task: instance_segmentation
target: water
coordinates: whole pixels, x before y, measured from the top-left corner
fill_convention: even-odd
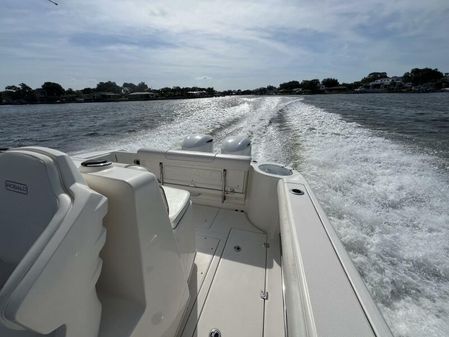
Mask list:
[[[230,97],[190,100],[52,105],[0,106],[0,147],[7,146],[37,145],[54,147],[73,154],[89,150],[122,149],[135,150],[146,145],[165,149],[179,146],[184,136],[193,133],[208,133],[214,136],[218,146],[227,135],[246,134],[252,138],[254,156],[258,159],[277,161],[292,165],[306,176],[393,332],[398,337],[449,336],[449,94],[380,95],[334,95],[299,97]]]

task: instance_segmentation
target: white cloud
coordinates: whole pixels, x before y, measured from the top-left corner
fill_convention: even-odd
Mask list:
[[[204,76],[200,76],[196,77],[196,80],[204,81],[208,81],[212,79],[211,77],[203,75]]]

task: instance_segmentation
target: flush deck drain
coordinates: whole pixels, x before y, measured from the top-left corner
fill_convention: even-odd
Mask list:
[[[295,188],[290,190],[291,192],[292,193],[296,195],[304,195],[304,191],[303,191],[299,189]]]

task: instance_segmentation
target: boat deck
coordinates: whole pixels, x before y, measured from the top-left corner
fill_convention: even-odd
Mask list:
[[[223,209],[193,204],[192,209],[192,219],[196,225],[197,236],[196,240],[197,250],[194,269],[191,274],[190,285],[191,298],[180,333],[181,337],[208,336],[213,329],[218,329],[222,336],[284,336],[284,324],[279,237],[272,241],[260,230],[251,224],[244,213],[236,210]]]

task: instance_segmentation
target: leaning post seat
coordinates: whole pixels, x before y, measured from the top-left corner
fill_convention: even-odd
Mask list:
[[[156,177],[145,169],[103,161],[90,160],[81,163],[80,170],[89,186],[108,198],[109,209],[104,222],[109,236],[101,255],[104,262],[98,285],[99,296],[104,308],[100,333],[100,337],[166,337],[175,335],[189,298],[189,290],[181,258]]]
[[[186,190],[159,184],[160,189],[164,205],[167,212],[180,257],[184,272],[185,279],[188,280],[192,270],[196,252],[195,235],[195,226],[191,218],[191,205],[192,205],[190,192]],[[145,167],[126,164],[115,163],[115,167],[122,167],[143,172],[150,172]]]
[[[102,264],[99,253],[105,242],[106,232],[101,222],[107,211],[107,199],[89,188],[69,157],[65,154],[51,149],[34,147],[9,150],[0,154],[0,336],[30,336],[53,335],[69,337],[97,337],[101,318],[101,306],[96,293],[95,285],[101,271]]]
[[[194,224],[191,218],[191,204],[190,193],[186,190],[165,186],[161,186],[166,202],[168,209],[168,214],[183,265],[185,275],[187,280],[189,277],[192,269],[196,251],[195,236],[195,231]]]

